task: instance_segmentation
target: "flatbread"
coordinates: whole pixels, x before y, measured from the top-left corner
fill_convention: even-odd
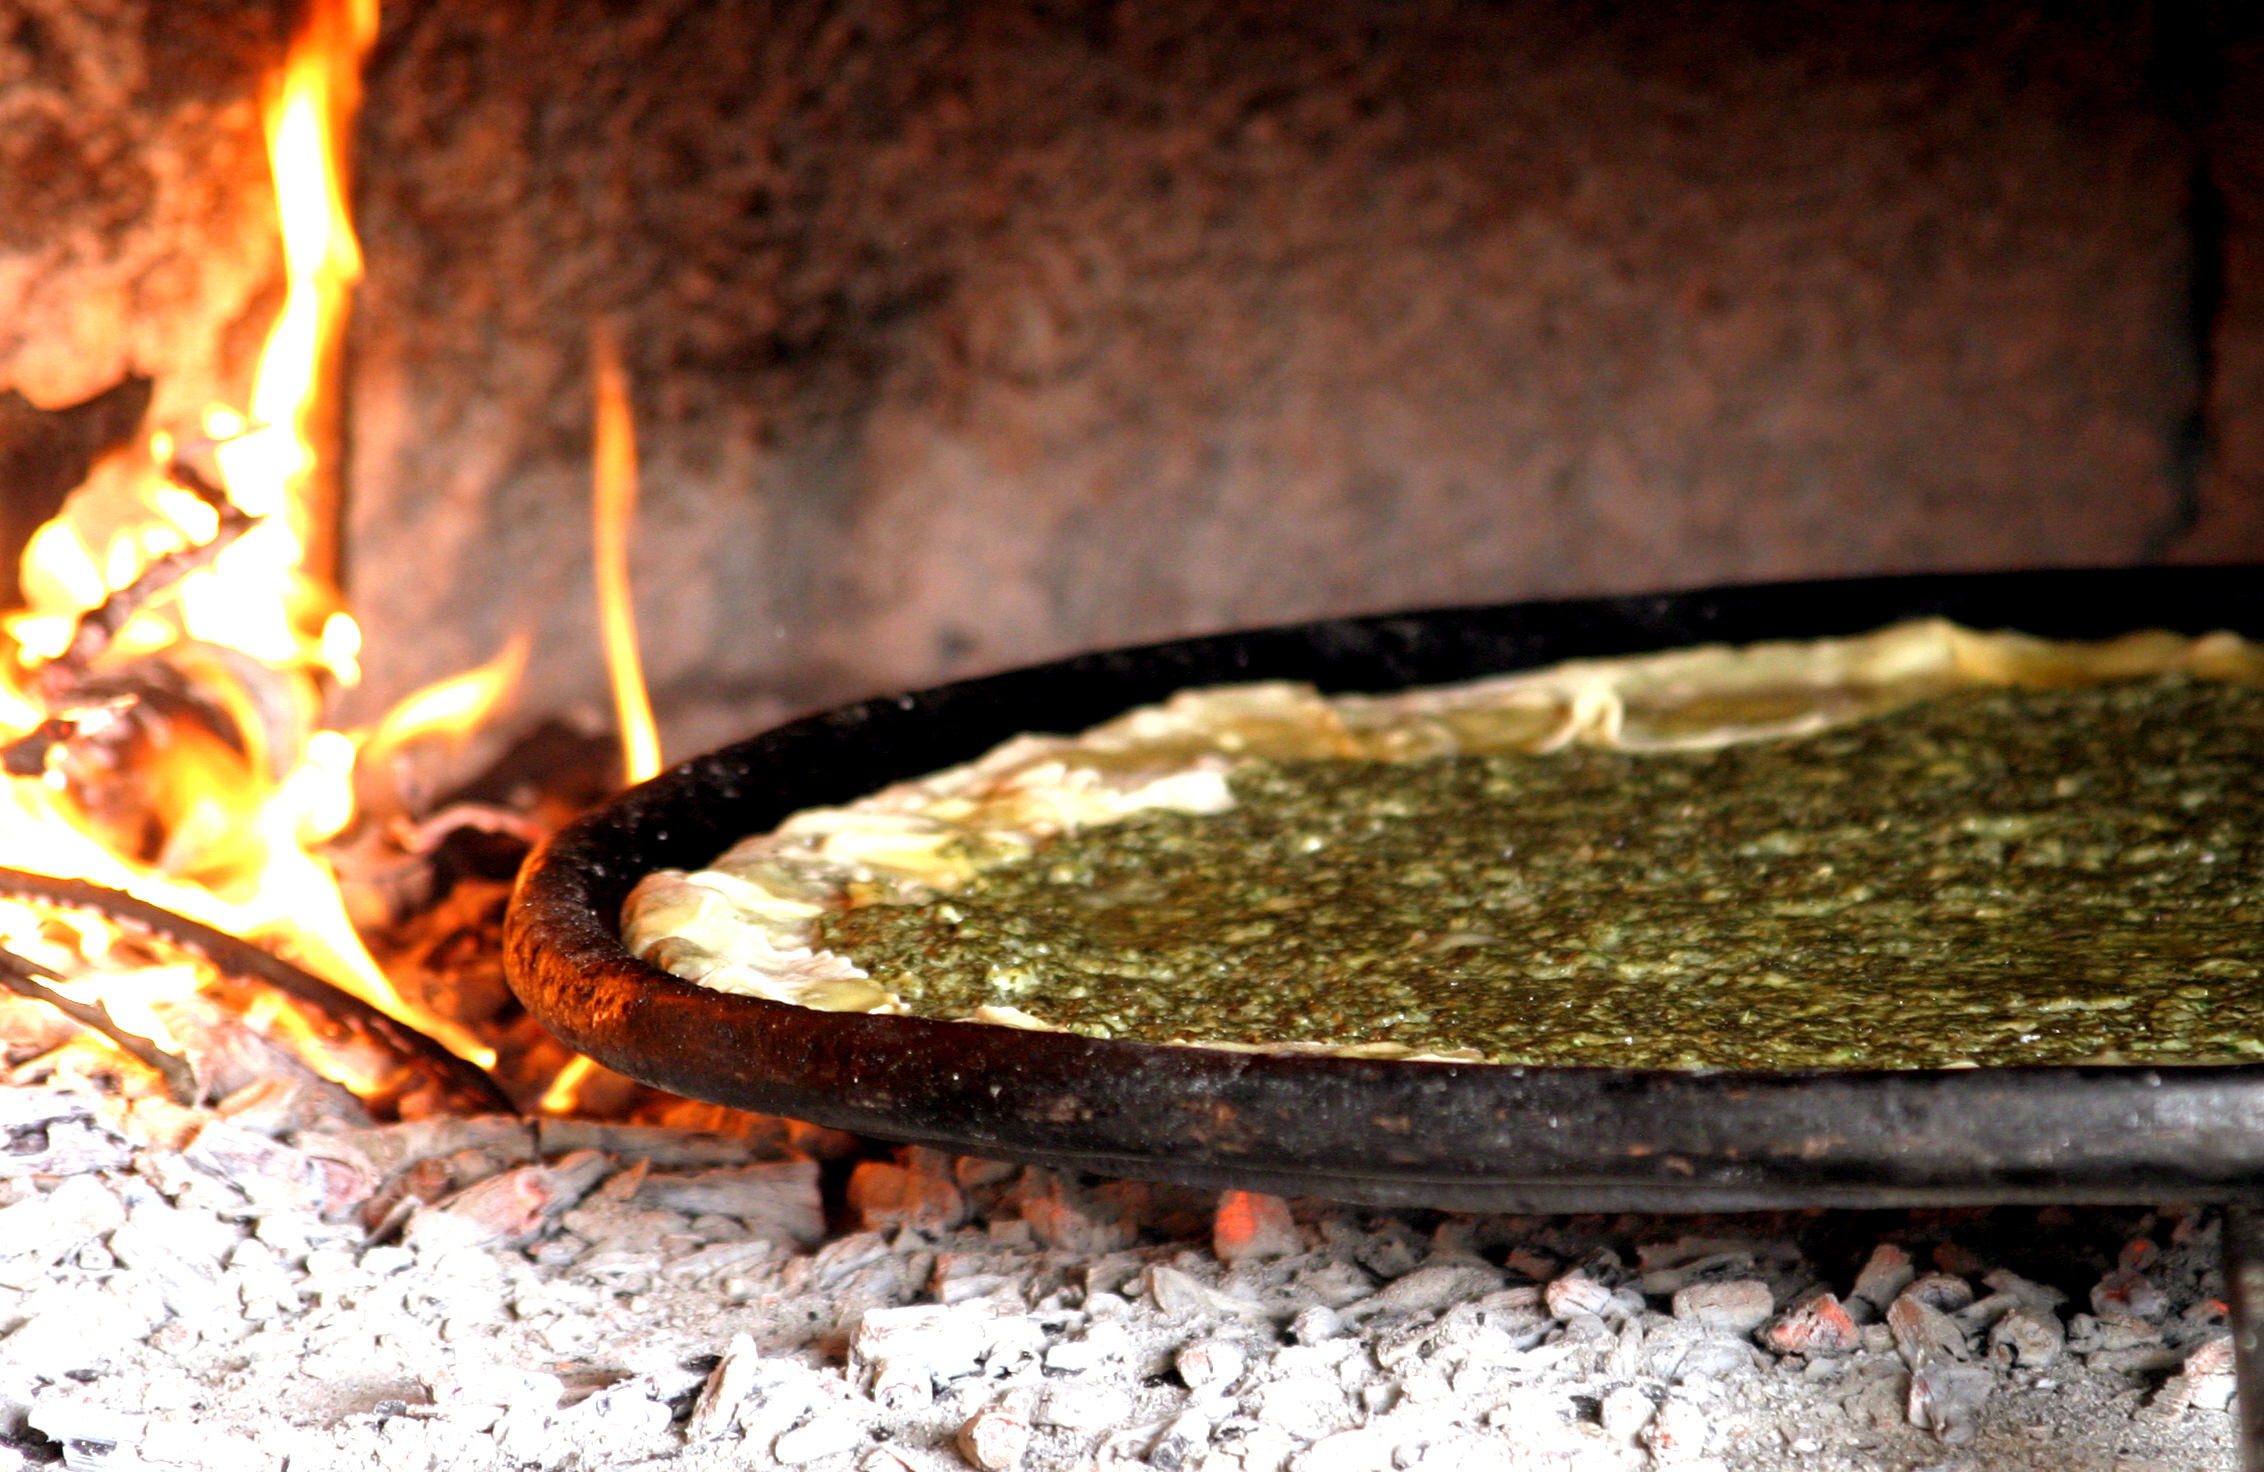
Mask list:
[[[1619,659],[1576,661],[1530,672],[1379,696],[1324,697],[1304,685],[1270,683],[1192,690],[1075,736],[1021,736],[972,763],[894,786],[843,807],[811,809],[735,846],[706,870],[648,875],[624,907],[624,939],[637,954],[677,975],[715,988],[830,1010],[888,1012],[934,1009],[903,965],[877,974],[824,941],[867,906],[940,914],[953,895],[979,896],[989,875],[1023,877],[1034,859],[1107,841],[1104,830],[1134,819],[1191,829],[1237,808],[1236,787],[1310,763],[1402,764],[1428,782],[1452,763],[1486,759],[1550,762],[1550,753],[1655,753],[1689,765],[1691,753],[1805,737],[1961,691],[2066,689],[2153,677],[2264,686],[2264,651],[2228,633],[2194,639],[2151,631],[2101,643],[2060,643],[1922,620],[1854,638],[1691,649]],[[1346,1036],[1340,1024],[1295,1037],[1277,1020],[1263,1037],[1187,1034],[1188,1043],[1392,1057],[1481,1056],[1503,1061],[1625,1061],[1594,1028],[1558,1029],[1588,1051],[1573,1060],[1545,1047],[1521,1053],[1490,1034],[1479,1048],[1449,1046],[1453,1037]],[[1057,1027],[1071,1008],[1049,1005],[1046,978],[1008,973],[979,1000],[958,986],[952,1016],[1012,1026]],[[1826,1049],[1815,1063],[1955,1061],[1832,1056]],[[1095,1021],[1086,1007],[1079,1031],[1134,1036]],[[1700,1054],[1666,1060],[1713,1067],[1726,1059]],[[2241,1051],[2221,1038],[2214,1052]],[[2024,719],[2016,703],[2001,718]]]

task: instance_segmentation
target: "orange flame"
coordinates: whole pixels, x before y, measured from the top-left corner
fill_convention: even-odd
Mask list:
[[[359,99],[359,61],[377,33],[377,0],[313,0],[265,121],[286,267],[286,300],[260,360],[248,416],[217,407],[204,418],[229,503],[258,522],[162,598],[140,608],[110,642],[106,660],[180,647],[175,660],[207,659],[196,646],[222,646],[267,667],[279,692],[312,709],[318,670],[346,684],[358,677],[359,630],[303,564],[325,511],[314,488],[322,386],[362,264],[346,204],[343,137]],[[360,943],[328,867],[302,846],[334,835],[352,818],[353,743],[336,732],[312,732],[263,761],[193,734],[154,740],[153,772],[135,777],[167,823],[160,853],[114,853],[96,837],[106,829],[74,795],[71,774],[51,764],[45,779],[10,780],[0,794],[0,862],[107,883],[241,936],[275,938],[302,964],[484,1066],[494,1057],[468,1030],[407,1005]],[[173,434],[156,434],[145,459],[101,486],[92,481],[26,548],[23,583],[29,607],[6,622],[27,662],[61,655],[82,615],[137,579],[156,559],[211,542],[222,525],[216,506],[169,483],[163,472],[177,448]],[[0,717],[21,732],[44,713],[18,689],[0,691]],[[259,711],[238,719],[247,743],[258,747]],[[244,706],[257,704],[246,687],[231,686]]]
[[[628,561],[638,491],[635,434],[626,378],[613,332],[602,323],[592,332],[596,410],[595,414],[593,547],[600,625],[622,742],[624,776],[631,785],[656,775],[661,766],[658,735],[645,684],[638,647]]]
[[[350,292],[362,274],[362,260],[346,203],[342,135],[359,102],[359,64],[378,29],[377,0],[315,0],[286,61],[281,88],[265,122],[286,265],[287,295],[261,361],[251,402],[253,429],[228,441],[219,454],[231,498],[253,516],[279,513],[295,541],[307,537],[312,507],[293,493],[316,463],[311,431],[326,357],[344,323]]]
[[[536,1106],[541,1113],[560,1116],[571,1115],[578,1106],[580,1085],[599,1067],[595,1061],[583,1055],[576,1055],[563,1064]]]
[[[360,759],[373,767],[382,766],[411,743],[432,737],[458,744],[475,732],[512,693],[524,669],[530,645],[527,635],[515,634],[498,654],[483,665],[426,686],[397,703],[361,745]]]

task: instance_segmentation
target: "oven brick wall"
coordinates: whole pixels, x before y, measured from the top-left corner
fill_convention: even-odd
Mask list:
[[[2258,482],[2197,461],[2196,182],[2213,166],[2198,137],[2194,36],[2131,7],[1853,6],[1777,21],[1777,8],[1296,4],[659,6],[432,1],[398,6],[374,74],[362,206],[375,266],[361,317],[354,486],[424,489],[355,498],[355,585],[385,689],[485,649],[383,638],[383,630],[538,628],[543,688],[599,692],[579,518],[586,417],[584,322],[602,311],[624,323],[648,451],[639,561],[648,659],[682,744],[806,704],[1111,643],[1348,610],[1815,574],[2245,555],[2264,547],[2245,507]],[[2209,408],[2237,419],[2239,386],[2223,372]]]
[[[533,706],[603,707],[587,560],[588,326],[600,314],[620,326],[637,389],[647,494],[636,559],[647,656],[676,751],[812,704],[1111,642],[1393,606],[1869,571],[2264,556],[2264,55],[2240,7],[1909,3],[1834,7],[1312,3],[763,5],[742,0],[388,0],[361,125],[357,207],[370,264],[349,350],[348,585],[369,634],[364,714],[531,631]],[[222,283],[158,327],[113,328],[134,301],[122,280],[39,268],[64,239],[100,241],[137,196],[88,187],[0,235],[0,282],[38,333],[0,334],[0,381],[52,410],[133,370],[158,376],[206,351],[200,387],[243,358],[181,345],[241,331],[273,256],[188,253]],[[0,120],[104,103],[87,80],[55,82],[53,34],[159,54],[158,8],[0,0]],[[196,0],[166,13],[222,38],[198,94],[227,145],[279,8]],[[223,244],[262,208],[222,190],[219,154],[187,166]],[[128,100],[153,118],[187,117],[143,80]]]

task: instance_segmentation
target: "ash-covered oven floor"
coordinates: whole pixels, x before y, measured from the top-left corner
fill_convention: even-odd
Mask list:
[[[0,1201],[0,1465],[227,1469],[748,1468],[1156,1467],[1166,1472],[1375,1472],[1413,1468],[2191,1469],[2233,1467],[2230,1363],[2214,1210],[2053,1208],[1718,1217],[1523,1218],[1373,1210],[1090,1179],[867,1142],[718,1110],[711,1130],[490,1116],[343,1128],[312,1117],[304,1088],[259,1086],[215,1108],[189,1109],[64,1077],[0,1092]]]

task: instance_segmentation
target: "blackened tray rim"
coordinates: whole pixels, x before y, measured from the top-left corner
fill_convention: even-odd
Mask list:
[[[1556,663],[1704,643],[1849,635],[1921,615],[2060,638],[2107,638],[2142,627],[2264,636],[2264,570],[2243,566],[1998,572],[1763,584],[1637,596],[1531,602],[1322,621],[1107,651],[823,711],[678,765],[561,830],[527,862],[506,921],[507,973],[524,1004],[557,1036],[610,1068],[680,1094],[896,1140],[1113,1173],[1405,1204],[1511,1209],[1716,1209],[2000,1200],[2156,1200],[2264,1190],[2264,1064],[1723,1072],[1430,1063],[1234,1053],[898,1017],[826,1013],[698,988],[635,959],[619,943],[614,920],[630,885],[655,867],[700,867],[729,844],[807,806],[845,802],[888,783],[971,759],[1023,730],[1075,731],[1188,686],[1260,679],[1306,679],[1329,693],[1380,692]]]

